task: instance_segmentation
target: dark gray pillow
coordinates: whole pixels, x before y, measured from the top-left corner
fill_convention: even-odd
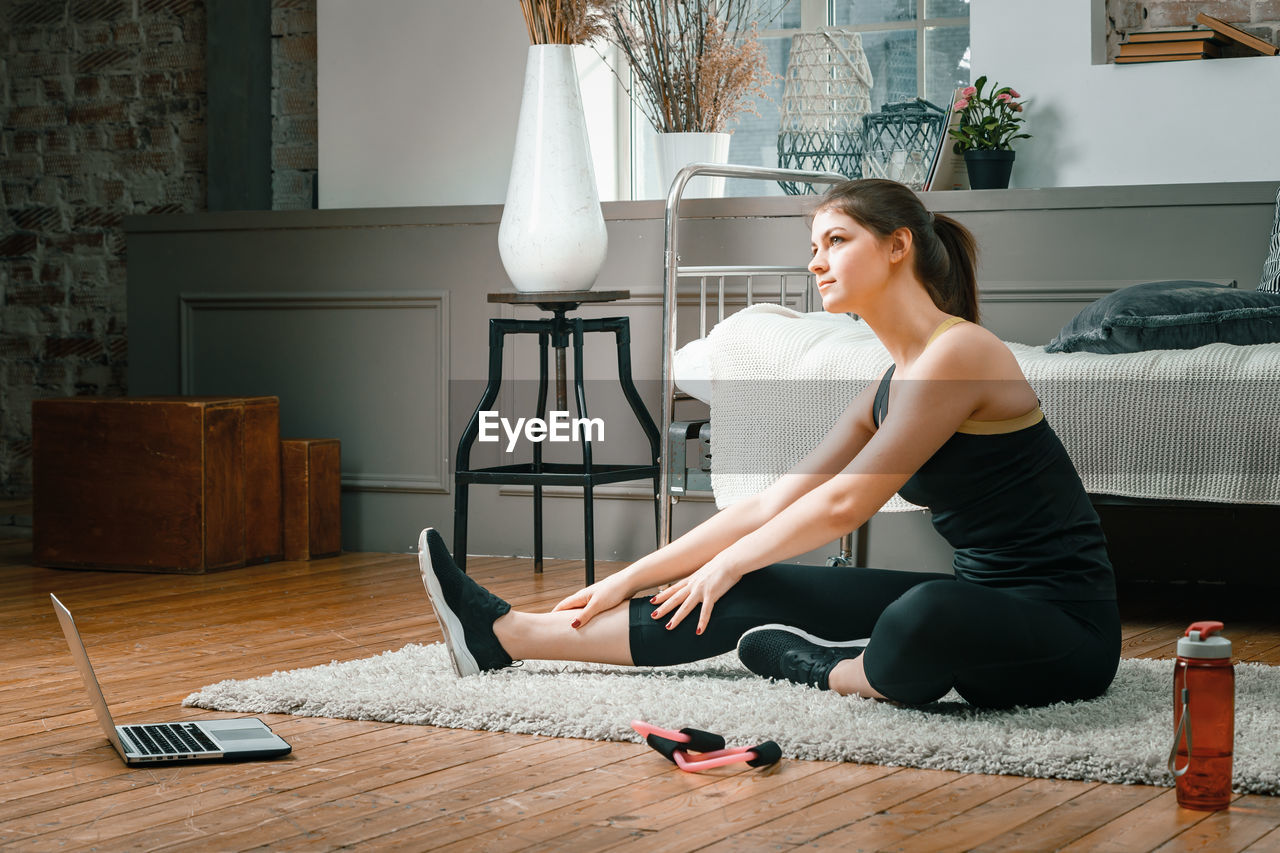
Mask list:
[[[1129,286],[1095,301],[1069,322],[1046,348],[1047,352],[1127,353],[1160,349],[1190,349],[1213,343],[1244,345],[1280,342],[1280,294],[1239,290],[1231,287],[1200,281],[1162,281]]]

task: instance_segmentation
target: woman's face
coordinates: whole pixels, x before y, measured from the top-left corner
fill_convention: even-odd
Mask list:
[[[833,313],[858,312],[858,305],[886,283],[891,272],[890,253],[890,240],[881,237],[863,227],[852,218],[838,210],[824,209],[815,215],[812,226],[811,239],[812,259],[807,268],[813,273],[823,301],[823,310]]]

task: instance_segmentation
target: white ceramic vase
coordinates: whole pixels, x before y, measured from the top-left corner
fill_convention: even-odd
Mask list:
[[[534,45],[529,48],[519,120],[506,199],[498,234],[501,261],[516,290],[527,292],[582,291],[591,289],[604,263],[607,250],[607,235],[594,173],[572,45]]]
[[[679,133],[659,133],[658,138],[658,159],[662,199],[666,197],[677,174],[685,165],[697,162],[724,164],[728,162],[729,148],[731,137],[730,133],[683,132]],[[681,198],[700,197],[722,197],[724,193],[725,177],[696,177],[686,187]]]

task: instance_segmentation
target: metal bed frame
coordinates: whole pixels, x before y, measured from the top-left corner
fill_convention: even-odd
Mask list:
[[[679,171],[668,193],[665,216],[665,262],[663,288],[662,397],[660,432],[666,443],[660,458],[658,538],[660,548],[671,541],[673,505],[689,492],[685,466],[687,440],[698,438],[707,441],[708,420],[675,421],[675,403],[689,397],[675,389],[673,367],[677,344],[677,314],[681,281],[698,280],[699,338],[708,334],[708,282],[716,282],[717,323],[725,318],[726,282],[743,281],[745,287],[735,287],[735,297],[740,289],[747,307],[755,303],[757,279],[776,279],[779,304],[788,304],[788,279],[803,280],[798,296],[804,311],[812,310],[813,285],[807,266],[738,266],[734,265],[680,266],[679,245],[679,206],[688,181],[697,176],[703,176],[832,185],[847,179],[839,173],[736,165],[692,163]],[[852,532],[842,537],[839,556],[828,559],[829,564],[866,565],[867,537],[866,525],[858,531],[855,557]]]

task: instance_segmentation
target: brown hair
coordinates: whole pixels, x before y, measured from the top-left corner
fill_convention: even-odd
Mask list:
[[[912,231],[915,254],[914,271],[939,309],[975,323],[979,322],[979,314],[976,269],[977,245],[972,232],[948,215],[930,213],[912,190],[900,183],[881,179],[861,179],[836,184],[830,188],[810,215],[810,219],[819,212],[830,209],[847,215],[865,228],[881,237],[887,237],[900,227]]]

